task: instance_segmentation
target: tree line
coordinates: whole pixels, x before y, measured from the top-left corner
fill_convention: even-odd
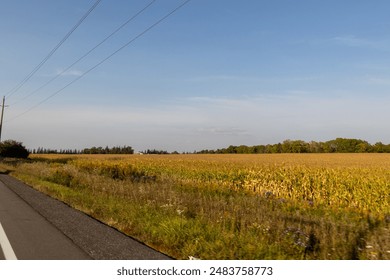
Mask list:
[[[134,150],[131,146],[115,147],[109,148],[108,146],[104,148],[102,147],[95,147],[87,148],[79,150],[75,149],[53,149],[41,148],[41,147],[37,149],[29,150],[30,153],[35,154],[134,154]],[[142,154],[180,154],[176,151],[171,153],[165,150],[148,149],[139,153]]]
[[[101,147],[95,147],[87,148],[79,150],[75,149],[61,149],[59,150],[55,149],[51,149],[41,148],[31,150],[30,152],[34,154],[132,154],[134,153],[134,149],[132,147],[128,146],[116,146],[109,148],[107,145],[105,148]]]
[[[324,142],[318,142],[314,141],[306,142],[302,140],[286,140],[280,143],[274,144],[248,146],[244,145],[237,146],[231,145],[229,147],[213,150],[207,150],[195,151],[192,153],[203,154],[259,154],[282,153],[390,153],[390,144],[383,144],[382,142],[378,142],[373,145],[364,140],[359,139],[341,138],[336,138],[336,139]],[[134,149],[129,146],[118,146],[110,148],[108,147],[92,147],[79,150],[75,149],[51,149],[41,148],[29,150],[30,153],[37,154],[134,154]],[[170,153],[164,150],[148,149],[139,153],[145,154],[178,154],[177,151]]]
[[[317,142],[315,141],[307,142],[300,140],[286,140],[281,143],[273,144],[249,146],[244,145],[236,146],[231,145],[230,147],[214,150],[203,150],[196,153],[202,154],[256,154],[279,153],[390,153],[390,144],[383,144],[382,142],[378,142],[373,145],[364,140],[343,138],[336,138],[336,139],[324,142]]]

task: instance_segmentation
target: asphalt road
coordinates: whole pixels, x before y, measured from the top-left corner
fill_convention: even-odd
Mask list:
[[[0,259],[49,260],[79,260],[88,259],[111,260],[125,260],[172,259],[167,256],[104,224],[79,211],[74,209],[63,203],[35,190],[23,183],[7,175],[0,174]]]

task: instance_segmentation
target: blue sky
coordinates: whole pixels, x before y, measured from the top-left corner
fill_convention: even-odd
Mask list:
[[[389,1],[347,0],[343,1],[327,0],[247,0],[241,1],[223,0],[193,0],[167,19],[82,78],[36,108],[28,110],[75,79],[150,26],[183,1],[179,0],[158,0],[147,10],[79,63],[43,89],[31,95],[33,91],[62,71],[93,47],[134,14],[147,5],[152,0],[103,0],[92,13],[34,76],[16,92],[7,98],[2,139],[17,139],[30,148],[44,147],[61,149],[97,146],[130,145],[137,151],[148,149],[187,151],[221,148],[230,145],[251,145],[275,143],[288,139],[324,141],[338,137],[359,138],[374,143],[378,141],[390,144],[390,131],[387,126],[390,118],[389,102],[390,76],[390,5]],[[5,0],[0,10],[0,92],[5,95],[30,73],[76,23],[95,1]]]

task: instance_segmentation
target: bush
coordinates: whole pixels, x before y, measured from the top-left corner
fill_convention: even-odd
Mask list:
[[[3,157],[22,158],[26,158],[29,156],[29,152],[22,144],[22,143],[12,140],[7,140],[0,143],[0,156]]]

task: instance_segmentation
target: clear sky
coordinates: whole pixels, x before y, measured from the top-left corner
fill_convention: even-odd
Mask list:
[[[99,66],[82,77],[85,72],[142,32],[180,4],[184,0],[158,0],[144,12],[72,68],[41,90],[31,93],[61,72],[105,38],[119,26],[148,4],[151,0],[103,0],[96,8],[33,77],[16,92],[7,96],[2,139],[16,139],[29,148],[43,147],[61,149],[101,146],[130,145],[136,150],[155,149],[186,151],[221,148],[230,145],[253,145],[275,143],[288,139],[326,141],[337,137],[358,138],[374,143],[378,141],[390,144],[390,130],[388,125],[390,117],[390,2],[386,0],[192,0],[178,11]],[[96,1],[90,0],[2,0],[0,10],[0,94],[5,95],[22,81],[59,42]],[[80,79],[45,102],[31,110],[35,106],[76,78]]]

